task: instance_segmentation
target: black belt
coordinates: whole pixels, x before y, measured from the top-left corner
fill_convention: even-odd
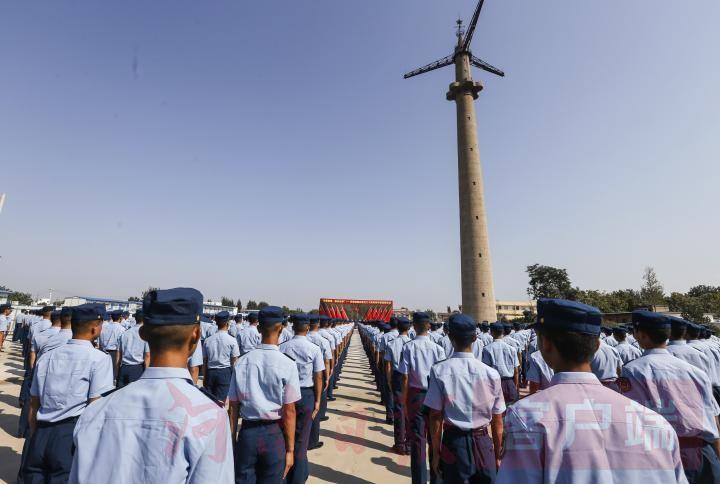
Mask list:
[[[264,426],[275,425],[279,425],[280,421],[281,420],[243,420],[240,428],[251,428]]]
[[[136,364],[124,363],[124,362],[120,365],[123,367],[129,367],[144,366],[144,363],[140,363]]]
[[[311,390],[314,389],[314,386],[310,386],[306,387],[301,387],[301,390],[309,390],[307,389]]]
[[[514,377],[501,377],[501,381],[513,380],[514,382]]]
[[[40,428],[48,428],[57,426],[69,423],[73,424],[77,422],[79,418],[79,416],[67,418],[59,421],[51,422],[37,420],[37,426]]]
[[[443,423],[443,432],[447,432],[457,434],[467,435],[469,434],[481,436],[486,436],[491,435],[489,431],[488,426],[485,426],[473,429],[462,429],[454,425],[447,423]]]

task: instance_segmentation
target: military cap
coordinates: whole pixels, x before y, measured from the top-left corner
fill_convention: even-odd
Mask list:
[[[284,318],[284,314],[282,308],[275,306],[267,306],[259,311],[258,317],[260,325],[265,326],[271,326],[278,323],[282,323]]]
[[[212,324],[213,322],[207,315],[203,314],[201,315],[200,316],[200,322],[208,324]]]
[[[105,319],[106,315],[106,310],[104,304],[91,303],[87,303],[78,306],[74,306],[72,310],[71,323],[79,323],[97,320],[101,321]]]
[[[228,311],[221,311],[216,314],[215,313],[215,318],[216,322],[221,323],[228,321],[230,319],[230,315]]]
[[[238,314],[234,315],[234,320],[237,322],[241,321],[243,317],[242,316],[239,312]]]
[[[55,306],[44,306],[40,311],[41,314],[43,314],[54,311],[55,310]]]
[[[389,324],[391,328],[396,328],[398,325],[398,318],[396,317],[391,317]]]
[[[432,322],[430,315],[426,312],[418,311],[413,313],[412,318],[413,322],[417,323],[422,322]]]
[[[143,301],[143,311],[145,318],[145,323],[149,325],[186,325],[199,323],[203,305],[203,296],[199,291],[193,288],[175,288],[164,290],[153,290],[147,293]]]
[[[504,326],[502,323],[498,322],[494,322],[490,324],[489,325],[489,329],[493,331],[504,331]]]
[[[672,328],[682,328],[686,327],[689,323],[689,322],[681,318],[673,316],[668,316]]]
[[[490,325],[489,324],[487,321],[485,321],[480,324],[480,328],[483,330],[489,330]]]
[[[449,332],[454,335],[465,336],[470,336],[475,334],[476,330],[476,321],[471,317],[461,313],[457,313],[450,316],[448,325]]]
[[[404,331],[405,330],[409,329],[412,324],[410,320],[408,318],[404,317],[400,317],[396,318],[396,324],[398,328],[399,329]]]
[[[611,329],[614,334],[627,334],[627,330],[626,328],[622,326],[619,326]]]
[[[294,324],[309,324],[310,320],[310,316],[304,313],[297,313],[292,315],[291,315],[289,319]]]
[[[318,322],[320,319],[320,318],[319,314],[315,313],[311,313],[313,314],[309,314],[308,317],[310,323]]]
[[[51,313],[51,320],[59,320],[61,317],[61,311],[56,310]]]
[[[256,312],[252,312],[247,315],[246,320],[252,322],[258,321],[258,313]]]
[[[11,309],[11,305],[9,304],[4,304],[0,305],[0,312],[4,311],[8,309]]]
[[[66,306],[61,308],[61,317],[67,317],[72,315],[73,309],[73,308],[69,306]]]
[[[139,309],[135,311],[134,315],[135,319],[144,319],[144,314],[142,310],[140,309]]]
[[[537,322],[532,326],[535,328],[543,328],[594,335],[599,335],[601,326],[601,311],[595,307],[574,301],[559,299],[546,299],[544,298],[537,301]]]
[[[649,328],[671,328],[671,321],[668,315],[660,313],[643,310],[637,310],[632,312],[632,319],[634,326],[642,328],[644,327]]]

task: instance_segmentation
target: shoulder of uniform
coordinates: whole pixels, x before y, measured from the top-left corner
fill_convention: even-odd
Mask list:
[[[202,387],[198,387],[194,385],[190,384],[197,389],[204,395],[219,407],[223,408],[223,403],[217,400],[216,399],[206,388]]]
[[[296,360],[288,354],[284,353],[283,352],[284,357],[285,355],[286,357],[294,362]]]

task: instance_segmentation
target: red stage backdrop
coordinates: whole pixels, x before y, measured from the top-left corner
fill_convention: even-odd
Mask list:
[[[320,298],[319,313],[334,318],[353,320],[376,320],[389,321],[393,311],[393,302],[389,300],[371,300]]]

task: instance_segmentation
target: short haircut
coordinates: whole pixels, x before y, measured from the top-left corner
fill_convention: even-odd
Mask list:
[[[492,336],[497,336],[504,335],[504,329],[490,329],[490,332]]]
[[[450,330],[449,337],[453,343],[461,347],[466,347],[470,345],[474,342],[476,338],[476,334],[464,335],[459,335]]]
[[[78,322],[72,321],[71,324],[71,328],[74,334],[85,333],[89,332],[92,327],[101,324],[101,320],[91,320],[87,321],[82,321]]]
[[[672,330],[668,327],[664,327],[660,328],[656,327],[639,326],[636,330],[643,333],[648,336],[648,337],[653,344],[660,345],[664,344],[669,338]]]
[[[112,321],[118,321],[120,319],[121,315],[119,314],[111,314],[111,317]]]
[[[220,321],[216,320],[216,324],[219,329],[222,328],[228,327],[229,325],[229,320]]]
[[[308,329],[310,325],[311,324],[307,321],[294,321],[292,327],[293,327],[293,331],[297,332],[300,331],[304,331]]]
[[[143,324],[142,331],[143,338],[148,342],[151,352],[158,351],[170,351],[183,349],[190,337],[193,330],[199,326],[198,324],[159,325],[147,324]]]
[[[278,323],[260,325],[259,330],[260,334],[264,337],[269,335],[273,333],[273,332],[277,330],[277,328],[282,326],[280,322],[276,322]]]
[[[413,321],[413,324],[417,332],[425,332],[429,330],[430,328],[430,321],[428,320],[420,320],[418,321]]]
[[[541,338],[545,338],[551,342],[563,360],[576,364],[589,363],[592,359],[598,348],[599,340],[598,336],[594,335],[574,332],[560,331],[547,328],[537,328],[536,331]]]
[[[700,333],[700,328],[699,328],[695,326],[687,326],[686,331],[686,337],[690,338],[691,339],[697,339],[697,338]]]
[[[685,325],[673,325],[671,329],[671,339],[674,340],[679,340],[684,338],[686,334],[687,328]]]
[[[627,335],[625,332],[619,331],[613,331],[612,334],[614,338],[618,341],[623,341],[626,339]]]

